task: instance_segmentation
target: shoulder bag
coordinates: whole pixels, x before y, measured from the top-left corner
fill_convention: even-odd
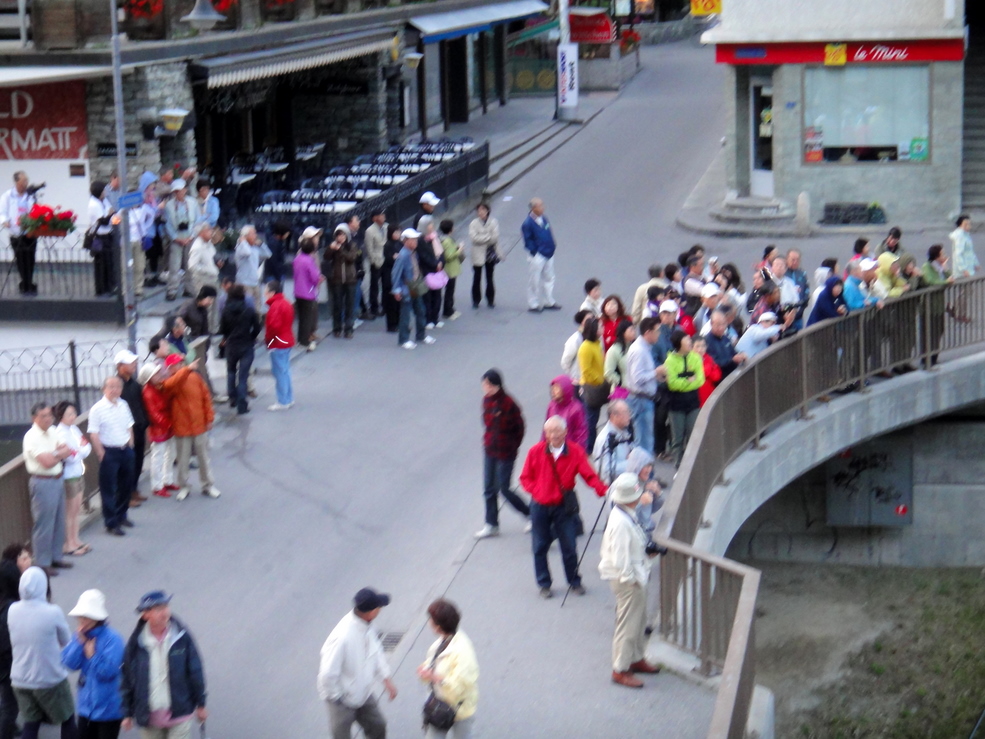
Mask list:
[[[458,708],[436,697],[432,683],[431,691],[423,707],[423,723],[425,730],[429,725],[443,731],[451,730],[455,722]],[[430,670],[434,669],[438,657],[450,643],[452,637],[448,637],[436,651],[431,661]]]
[[[549,455],[553,473],[556,481],[562,492],[562,503],[565,513],[572,516],[577,516],[580,512],[580,504],[576,492],[573,488],[565,489],[559,475],[555,458],[548,447],[547,454]]]

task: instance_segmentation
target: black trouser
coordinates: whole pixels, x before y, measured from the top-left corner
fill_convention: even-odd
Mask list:
[[[78,739],[79,736],[74,714],[70,719],[61,724],[60,731],[60,735],[61,739]],[[40,721],[37,722],[25,722],[23,728],[22,739],[38,739],[41,723]]]
[[[444,290],[443,313],[444,317],[449,317],[455,312],[454,303],[454,294],[457,278],[452,278],[450,277]]]
[[[392,293],[392,284],[391,271],[384,269],[381,274],[382,290],[382,307],[386,317],[386,328],[388,332],[394,332],[398,329],[400,309],[400,304],[394,297]]]
[[[104,523],[107,529],[119,528],[126,519],[131,496],[134,462],[133,450],[128,446],[124,447],[106,447],[104,456],[99,465],[99,485]]]
[[[665,387],[659,387],[657,395],[654,419],[654,438],[655,442],[654,451],[654,456],[659,455],[667,451],[669,436],[668,420],[669,418],[669,399],[668,392]]]
[[[314,334],[317,327],[318,315],[318,305],[317,300],[310,300],[295,297],[295,307],[298,318],[298,341],[300,344],[307,345],[312,341],[312,334]]]
[[[135,494],[137,491],[139,480],[143,470],[146,445],[146,436],[147,426],[140,426],[135,424],[133,428],[134,438],[134,468],[131,492]]]
[[[0,680],[0,739],[14,739],[16,728],[16,720],[18,713],[18,707],[9,678],[4,680]]]
[[[486,287],[485,296],[489,306],[493,306],[495,302],[494,270],[495,264],[491,262],[485,263],[486,279]],[[482,296],[481,287],[482,266],[473,266],[472,299],[473,306],[476,307],[480,304]]]
[[[424,300],[426,315],[426,322],[430,324],[435,324],[439,321],[441,305],[441,290],[430,290],[424,295]]]
[[[21,293],[36,291],[37,287],[33,282],[35,266],[37,239],[24,236],[10,236],[10,243],[14,253],[15,261],[20,278],[19,288]]]
[[[112,235],[96,236],[101,246],[100,251],[92,253],[93,258],[95,289],[96,295],[105,295],[113,292],[115,283],[113,267],[114,263],[113,254],[113,240]]]
[[[117,739],[120,733],[121,721],[120,719],[109,721],[92,721],[86,718],[80,716],[78,719],[78,725],[79,739]]]
[[[331,287],[332,299],[333,333],[338,334],[342,332],[344,323],[344,330],[352,333],[354,321],[354,307],[356,288],[355,284],[333,284]]]
[[[248,411],[248,382],[249,372],[254,359],[254,348],[252,344],[240,346],[231,346],[227,345],[226,349],[227,371],[227,393],[230,402],[240,413]]]
[[[380,267],[370,266],[370,273],[369,303],[371,312],[375,315],[380,314],[380,291],[382,279],[382,271]]]

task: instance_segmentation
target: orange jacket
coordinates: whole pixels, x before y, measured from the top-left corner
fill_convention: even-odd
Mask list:
[[[169,398],[164,391],[149,382],[142,387],[142,398],[149,422],[147,433],[152,442],[165,442],[174,436],[173,431]]]
[[[164,387],[171,399],[171,412],[174,435],[180,437],[198,436],[205,433],[214,421],[214,411],[210,393],[206,383],[197,371],[185,366],[164,382]]]

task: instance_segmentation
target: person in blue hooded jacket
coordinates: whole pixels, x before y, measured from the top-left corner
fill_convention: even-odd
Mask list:
[[[861,310],[872,305],[882,305],[878,298],[868,293],[868,285],[864,277],[864,273],[875,274],[876,263],[872,259],[866,258],[849,262],[848,268],[849,275],[845,281],[843,296],[848,309],[852,311]]]
[[[846,315],[850,311],[843,295],[844,289],[844,284],[841,278],[837,276],[831,276],[826,281],[823,289],[819,295],[807,323],[808,327],[821,321]]]
[[[122,709],[120,693],[124,644],[121,636],[107,624],[108,618],[104,593],[94,589],[83,592],[69,615],[78,619],[78,629],[75,636],[61,652],[62,664],[69,669],[79,671],[77,704],[79,739],[117,739],[122,719]]]

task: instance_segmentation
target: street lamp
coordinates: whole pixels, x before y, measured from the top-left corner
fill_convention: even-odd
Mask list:
[[[210,30],[218,23],[226,20],[226,17],[214,10],[211,0],[196,0],[195,6],[191,12],[180,19],[183,22],[189,23],[195,29],[201,31],[206,31]]]

